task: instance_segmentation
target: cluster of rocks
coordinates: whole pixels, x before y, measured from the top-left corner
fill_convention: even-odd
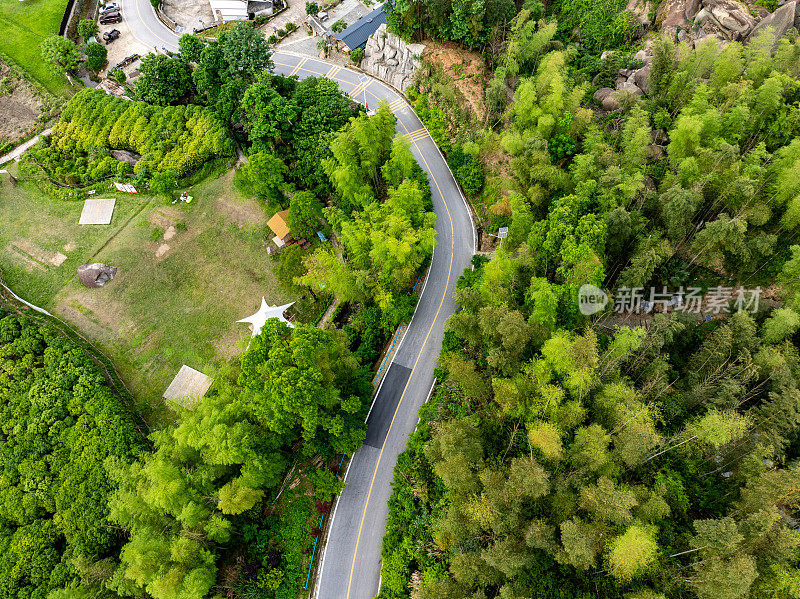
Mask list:
[[[402,92],[411,85],[414,72],[418,68],[421,56],[425,46],[421,44],[411,44],[388,32],[384,23],[368,40],[366,44],[364,57],[360,65],[365,72],[391,85]]]
[[[633,60],[644,65],[637,69],[630,69],[624,68],[619,70],[615,79],[615,88],[605,87],[598,90],[594,93],[594,98],[604,110],[609,111],[618,110],[621,106],[620,100],[623,94],[630,94],[636,97],[642,96],[649,92],[649,78],[653,54],[649,43],[645,48],[639,51],[634,55]],[[610,52],[604,52],[601,57],[605,61],[610,58]]]
[[[760,6],[751,13],[751,8],[738,0],[663,0],[656,14],[655,24],[661,31],[682,41],[696,42],[708,36],[712,36],[724,41],[749,41],[769,27],[778,39],[784,36],[790,28],[800,26],[800,7],[796,1],[784,2],[773,14]]]
[[[652,7],[650,0],[629,0],[627,7],[642,28],[654,27],[680,41],[685,41],[697,47],[704,39],[716,38],[724,44],[729,41],[741,41],[747,43],[769,28],[775,36],[776,43],[793,27],[800,30],[800,0],[778,0],[783,4],[771,14],[762,8],[758,18],[753,17],[748,7],[738,0],[662,0],[656,14],[655,23],[651,23],[649,17]],[[615,76],[614,87],[603,87],[594,94],[594,98],[605,111],[619,110],[624,95],[641,96],[649,92],[649,79],[652,57],[651,42],[646,42],[645,47],[634,55],[634,62],[644,65],[637,69],[620,69]],[[602,60],[608,59],[611,52],[603,52]]]

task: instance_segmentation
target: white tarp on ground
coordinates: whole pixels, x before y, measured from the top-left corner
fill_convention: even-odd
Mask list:
[[[193,408],[205,394],[213,383],[213,379],[202,373],[186,365],[183,365],[163,395],[165,399],[172,400],[189,409]]]
[[[111,223],[115,205],[115,199],[90,198],[85,201],[79,222],[80,225],[107,225]]]
[[[220,18],[224,21],[235,20],[248,20],[248,4],[247,0],[209,0],[214,18]]]

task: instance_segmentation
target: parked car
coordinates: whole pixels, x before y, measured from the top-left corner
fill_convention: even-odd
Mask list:
[[[120,31],[116,29],[111,30],[103,33],[103,38],[106,44],[107,45],[112,42],[118,39],[121,35]]]
[[[113,24],[120,23],[122,20],[121,14],[118,12],[112,12],[105,15],[101,15],[99,23],[104,25],[109,24]]]
[[[126,67],[134,62],[141,57],[139,54],[134,54],[127,57],[117,64],[115,68],[122,68]]]
[[[119,5],[115,3],[111,3],[104,6],[99,9],[99,14],[102,15],[114,11],[119,11],[120,9]]]

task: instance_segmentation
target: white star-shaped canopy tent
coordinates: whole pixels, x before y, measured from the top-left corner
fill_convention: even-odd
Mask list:
[[[283,316],[284,311],[294,304],[294,302],[280,306],[270,306],[262,296],[262,303],[260,309],[252,315],[238,321],[240,323],[250,323],[252,326],[252,337],[259,335],[267,320],[272,318],[276,318],[285,323],[294,329],[294,325]]]

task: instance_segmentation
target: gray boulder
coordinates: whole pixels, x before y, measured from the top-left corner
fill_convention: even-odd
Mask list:
[[[91,288],[97,288],[102,287],[110,280],[114,278],[117,272],[116,267],[100,263],[93,263],[79,266],[77,270],[77,274],[79,279],[84,286]]]
[[[767,28],[771,28],[775,36],[775,46],[777,46],[778,41],[794,26],[798,18],[798,6],[796,1],[792,1],[785,4],[757,24],[750,33],[747,39],[748,42],[764,32]]]
[[[620,104],[613,96],[614,90],[611,88],[601,88],[594,93],[594,98],[601,106],[604,110],[609,111],[619,110]]]
[[[629,80],[623,83],[619,86],[619,90],[624,92],[628,92],[636,96],[643,96],[644,94],[643,92],[636,84]]]
[[[626,10],[630,11],[638,23],[643,27],[649,27],[651,23],[649,16],[652,9],[652,4],[650,0],[628,0],[626,7]]]
[[[646,65],[634,72],[628,80],[633,82],[637,87],[645,93],[649,93],[649,87],[650,65]]]
[[[751,16],[747,7],[736,0],[704,0],[703,4],[704,8],[708,9],[715,20],[721,27],[729,33],[732,39],[743,39],[756,27],[756,20]]]
[[[685,7],[685,16],[688,21],[692,21],[700,9],[701,5],[700,0],[687,0]]]
[[[656,27],[660,28],[664,33],[672,37],[676,36],[679,29],[683,29],[687,27],[689,22],[686,17],[686,13],[688,0],[662,0],[656,15]]]

